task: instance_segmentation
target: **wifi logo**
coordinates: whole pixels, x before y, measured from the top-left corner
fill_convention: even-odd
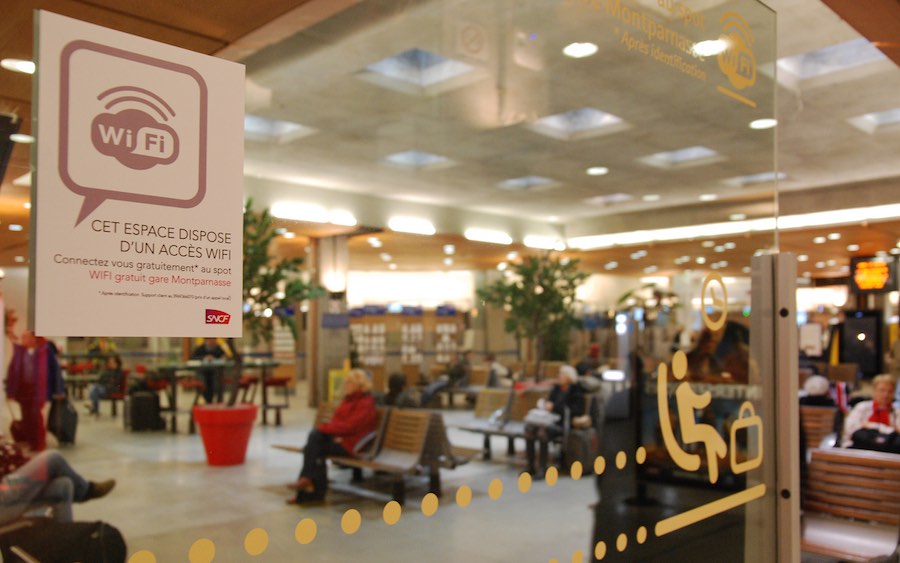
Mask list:
[[[174,129],[165,123],[175,116],[175,112],[165,100],[149,90],[134,86],[117,86],[100,93],[97,98],[109,112],[99,114],[93,120],[91,126],[91,139],[93,145],[100,153],[114,158],[126,167],[137,170],[145,170],[158,165],[172,164],[179,156],[179,138]],[[115,114],[111,112],[121,107]]]

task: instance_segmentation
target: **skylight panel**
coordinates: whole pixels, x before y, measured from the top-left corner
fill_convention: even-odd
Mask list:
[[[674,169],[713,163],[724,160],[724,157],[714,150],[703,146],[692,146],[686,148],[652,154],[638,159],[641,163],[658,168],[665,169]]]
[[[546,116],[528,124],[528,128],[540,134],[562,140],[575,140],[613,133],[627,129],[631,126],[621,118],[612,114],[590,107],[586,107],[557,114]]]
[[[783,180],[787,178],[786,174],[782,172],[775,173],[773,170],[769,172],[766,172],[729,178],[722,181],[723,184],[734,187],[742,187],[766,183],[770,183]]]
[[[313,134],[318,130],[297,123],[247,114],[244,118],[244,131],[245,139],[263,142],[274,142],[282,144]]]
[[[384,160],[389,164],[401,167],[415,169],[425,169],[445,167],[452,165],[454,163],[449,158],[439,155],[417,150],[410,150],[388,155]]]
[[[858,39],[789,57],[780,58],[777,63],[780,70],[788,72],[802,79],[807,79],[828,74],[885,59],[885,55],[865,38]]]
[[[466,63],[418,48],[413,48],[400,53],[380,60],[366,67],[357,75],[363,79],[383,87],[409,93],[431,94],[441,92],[464,84],[477,78],[474,67]]]
[[[540,189],[546,189],[557,185],[556,181],[544,177],[531,175],[522,177],[507,179],[498,183],[498,187],[505,190],[519,192],[530,191]]]
[[[847,121],[855,127],[869,134],[873,134],[885,128],[900,124],[900,107],[883,111],[868,113],[848,119]]]

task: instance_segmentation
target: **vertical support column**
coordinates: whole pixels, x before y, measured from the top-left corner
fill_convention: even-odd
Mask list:
[[[316,359],[315,369],[309,372],[318,383],[309,389],[317,403],[328,399],[328,374],[330,370],[342,368],[350,353],[349,330],[349,318],[346,295],[348,259],[347,236],[335,236],[319,239],[316,260],[319,282],[328,291],[328,296],[317,301],[314,308],[311,303],[309,321],[309,332],[316,335],[312,344],[308,350]]]

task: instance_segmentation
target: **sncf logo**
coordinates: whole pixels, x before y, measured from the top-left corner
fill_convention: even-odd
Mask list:
[[[205,313],[206,317],[205,324],[229,324],[231,317],[231,315],[223,311],[212,309],[206,309]]]

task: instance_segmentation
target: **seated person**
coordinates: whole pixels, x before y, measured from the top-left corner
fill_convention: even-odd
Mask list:
[[[590,345],[587,356],[577,363],[575,367],[577,373],[582,376],[589,375],[593,375],[600,367],[600,346],[597,342]]]
[[[95,415],[99,414],[99,404],[100,400],[108,397],[113,393],[120,391],[122,386],[123,374],[121,366],[121,358],[118,356],[111,356],[106,359],[104,369],[100,374],[97,383],[93,384],[89,391],[89,397],[90,403],[89,410],[90,414]]]
[[[548,454],[549,442],[563,434],[564,425],[574,418],[584,416],[586,406],[585,391],[578,381],[578,376],[574,366],[564,365],[559,368],[557,379],[550,392],[548,399],[540,402],[537,408],[559,415],[558,421],[548,425],[539,425],[526,423],[525,428],[527,467],[526,471],[538,479],[542,478],[548,463]],[[540,441],[540,468],[536,467],[535,452],[535,441]]]
[[[195,360],[210,361],[223,359],[227,354],[225,350],[220,346],[215,338],[205,338],[202,344],[194,348],[191,354],[191,359]],[[203,392],[204,401],[208,404],[212,403],[215,395],[217,381],[217,370],[213,369],[205,369],[198,372],[203,378],[204,387]]]
[[[865,449],[896,453],[900,453],[900,408],[894,406],[892,402],[897,384],[890,374],[881,374],[872,379],[872,400],[863,401],[856,404],[846,418],[844,426],[843,446],[858,449]]]
[[[406,378],[403,374],[397,373],[392,373],[388,380],[388,392],[385,396],[383,401],[386,406],[394,406],[402,408],[416,408],[420,406],[420,399],[418,391],[414,388],[407,387]]]
[[[823,376],[814,374],[808,377],[804,381],[803,387],[805,394],[799,400],[800,406],[816,406],[837,407],[837,403],[830,395],[830,382]],[[839,435],[843,427],[843,415],[840,409],[836,409],[833,431]]]
[[[375,430],[377,419],[374,397],[371,392],[371,383],[363,370],[353,369],[347,374],[343,384],[343,397],[333,414],[331,420],[311,430],[304,451],[304,461],[297,481],[290,484],[291,488],[297,491],[295,497],[288,499],[288,504],[301,504],[305,502],[324,500],[327,489],[327,475],[326,458],[330,456],[353,456],[356,445],[364,437]]]
[[[72,502],[83,502],[105,496],[113,489],[116,483],[113,479],[99,482],[87,481],[72,468],[59,452],[51,450],[42,451],[29,460],[14,444],[4,441],[0,446],[0,470],[3,474],[0,484],[0,525],[10,523],[29,511],[45,507],[51,507],[53,519],[62,522],[73,522]]]
[[[453,361],[450,364],[446,375],[441,376],[435,381],[429,384],[422,392],[421,403],[422,406],[427,406],[435,395],[445,388],[457,388],[466,387],[470,382],[471,365],[470,361],[471,351],[466,350],[461,353],[454,353]]]
[[[488,364],[489,368],[487,387],[491,388],[502,387],[508,387],[512,385],[510,377],[511,377],[509,369],[497,360],[496,355],[492,353],[488,353],[485,358],[485,362]]]

